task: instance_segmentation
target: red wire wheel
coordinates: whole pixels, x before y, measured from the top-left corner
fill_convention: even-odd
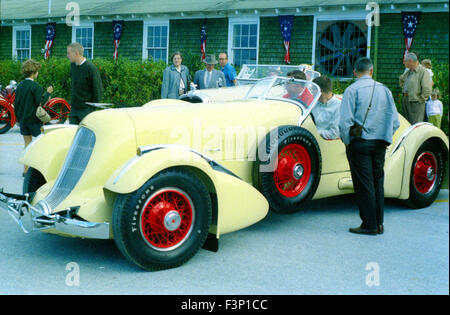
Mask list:
[[[415,155],[411,167],[409,183],[409,198],[403,201],[408,207],[416,209],[427,207],[431,205],[435,200],[440,190],[443,178],[444,178],[445,162],[448,157],[448,151],[445,144],[440,142],[439,140],[428,140],[420,146]]]
[[[413,177],[414,185],[418,192],[425,194],[429,193],[433,188],[436,182],[438,172],[437,161],[434,155],[430,152],[424,152],[418,157],[414,166]]]
[[[145,204],[141,215],[140,222],[141,233],[148,245],[157,250],[163,251],[172,250],[183,244],[191,233],[194,221],[194,209],[192,201],[184,191],[176,188],[166,188],[155,193],[149,198]]]
[[[4,106],[0,104],[0,134],[6,133],[11,127],[11,115],[8,109]]]
[[[66,101],[59,101],[55,100],[55,101],[50,100],[44,107],[45,109],[49,114],[51,118],[50,124],[59,124],[64,123],[66,119],[67,119],[70,112],[70,108],[67,103],[64,102]]]
[[[321,172],[321,155],[319,146],[313,135],[307,129],[297,126],[285,125],[272,130],[258,146],[257,159],[253,170],[257,185],[269,203],[271,210],[278,213],[293,213],[302,209],[302,205],[312,198],[319,184]]]
[[[131,193],[118,195],[114,203],[112,215],[112,230],[115,242],[119,249],[129,261],[146,270],[151,271],[172,268],[182,265],[195,255],[207,239],[212,219],[212,204],[209,192],[201,179],[186,169],[178,168],[161,171],[149,179],[137,190]]]
[[[278,153],[277,168],[274,172],[274,181],[277,189],[282,195],[289,198],[298,196],[305,188],[310,178],[312,169],[311,166],[311,160],[307,150],[301,145],[296,143],[292,143],[283,148],[281,152]]]

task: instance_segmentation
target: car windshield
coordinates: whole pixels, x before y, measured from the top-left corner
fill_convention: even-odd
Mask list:
[[[285,77],[289,72],[297,70],[303,71],[306,74],[307,80],[312,80],[320,75],[320,73],[311,69],[308,65],[290,66],[292,65],[246,65],[245,63],[242,67],[237,78],[240,85],[245,84],[254,84],[258,80],[267,77],[271,77],[278,76]]]
[[[311,108],[317,101],[320,96],[320,89],[318,85],[310,81],[296,79],[284,77],[268,77],[258,81],[249,91],[246,97],[248,99],[277,99],[295,103],[300,105],[304,109]]]

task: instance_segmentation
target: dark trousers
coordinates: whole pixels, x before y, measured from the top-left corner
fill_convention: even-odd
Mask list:
[[[385,154],[388,143],[382,140],[353,140],[347,147],[346,152],[350,167],[357,205],[358,205],[363,228],[370,229],[376,229],[378,225],[383,224],[384,216],[384,170]]]
[[[72,108],[70,113],[69,114],[69,123],[72,124],[79,125],[83,118],[93,111],[94,111],[94,109],[90,107],[88,107],[84,109],[78,109]]]
[[[413,101],[409,101],[407,96],[403,96],[402,105],[403,112],[405,117],[412,125],[416,123],[425,121],[425,116],[426,110],[425,112],[426,107],[425,103],[422,103]]]

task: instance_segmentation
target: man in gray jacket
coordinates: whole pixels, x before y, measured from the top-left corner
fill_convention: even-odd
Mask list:
[[[222,87],[226,86],[226,81],[224,73],[218,70],[213,69],[217,63],[218,63],[214,55],[207,55],[205,59],[206,69],[204,70],[199,70],[195,73],[194,78],[194,82],[198,89],[206,89]]]
[[[339,128],[340,136],[346,147],[347,158],[349,162],[356,199],[362,222],[361,226],[356,228],[350,228],[351,233],[374,235],[383,233],[384,205],[384,167],[386,147],[392,143],[392,137],[394,133],[400,126],[398,115],[391,91],[384,85],[372,80],[373,65],[370,59],[364,57],[357,60],[354,67],[354,74],[357,78],[356,82],[349,86],[344,93],[341,105]],[[356,123],[364,128],[360,137],[350,136],[350,129]],[[369,103],[372,105],[369,110]]]

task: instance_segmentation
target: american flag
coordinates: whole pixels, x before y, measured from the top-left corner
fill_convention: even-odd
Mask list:
[[[202,56],[201,58],[202,62],[206,57],[206,29],[207,31],[206,19],[204,19],[202,24],[201,31],[201,44],[200,48]]]
[[[405,51],[405,56],[409,51],[413,42],[414,37],[420,18],[420,12],[402,12],[403,31],[404,33],[406,50]]]
[[[44,50],[44,58],[47,59],[48,59],[55,35],[55,33],[56,23],[47,23],[46,30],[46,42]]]
[[[115,51],[114,49],[113,59],[116,60],[117,60],[118,56],[118,49],[120,41],[124,21],[113,21],[114,40],[114,45]]]
[[[293,25],[294,17],[293,15],[287,15],[283,16],[279,16],[280,27],[284,43],[284,46],[286,50],[286,53],[284,57],[284,61],[288,64],[290,63],[290,46],[292,30]]]

